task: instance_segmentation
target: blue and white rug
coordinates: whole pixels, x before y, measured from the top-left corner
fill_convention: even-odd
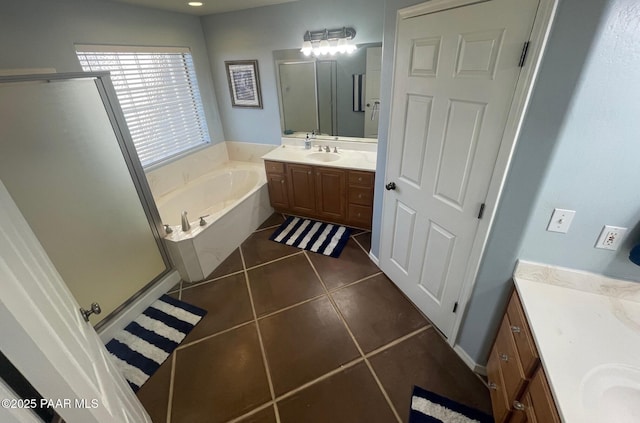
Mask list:
[[[409,423],[494,423],[493,417],[480,411],[461,404],[416,386],[414,386],[413,394],[411,404]]]
[[[207,311],[175,299],[164,294],[161,298],[150,305],[145,311],[106,344],[106,348],[110,353],[116,365],[135,392],[148,380],[202,318]]]
[[[337,258],[348,241],[352,229],[343,226],[320,222],[313,220],[289,216],[283,224],[271,235],[270,240],[317,253]]]

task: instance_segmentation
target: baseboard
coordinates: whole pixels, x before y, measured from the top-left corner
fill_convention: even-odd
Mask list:
[[[131,305],[121,312],[108,323],[97,331],[100,338],[105,344],[114,337],[117,332],[121,330],[142,313],[148,307],[161,296],[166,293],[181,280],[178,272],[174,270],[168,274],[142,295]]]
[[[459,344],[456,344],[453,348],[456,353],[472,371],[479,374],[483,376],[487,375],[486,367],[478,364],[473,360]]]
[[[368,254],[369,257],[371,261],[379,267],[379,259],[370,251]]]

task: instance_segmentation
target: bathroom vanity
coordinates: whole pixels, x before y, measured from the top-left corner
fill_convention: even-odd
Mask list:
[[[488,383],[490,390],[495,423],[518,423],[531,422],[560,423],[560,421],[544,370],[540,363],[538,352],[528,323],[523,311],[519,295],[514,290],[506,312],[503,317],[498,334],[494,343],[487,365]]]
[[[271,206],[278,212],[306,217],[367,229],[371,228],[375,171],[375,152],[334,149],[330,151],[306,150],[302,147],[293,145],[283,145],[264,156]]]
[[[591,273],[519,260],[513,278],[516,290],[511,298],[491,353],[487,368],[494,414],[496,423],[508,422],[571,423],[634,423],[640,421],[640,283],[610,278]]]

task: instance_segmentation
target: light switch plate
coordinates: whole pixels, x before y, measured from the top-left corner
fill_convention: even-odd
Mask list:
[[[547,227],[547,231],[563,233],[567,233],[569,229],[576,212],[573,210],[561,209],[555,208]]]

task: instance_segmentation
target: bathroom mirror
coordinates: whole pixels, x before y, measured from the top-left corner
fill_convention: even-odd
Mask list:
[[[274,51],[282,133],[286,137],[304,137],[314,131],[318,134],[318,138],[345,139],[367,142],[377,142],[380,99],[381,43],[358,44],[358,50],[350,55],[341,54],[316,57],[312,56],[306,57],[298,49],[280,50]]]

